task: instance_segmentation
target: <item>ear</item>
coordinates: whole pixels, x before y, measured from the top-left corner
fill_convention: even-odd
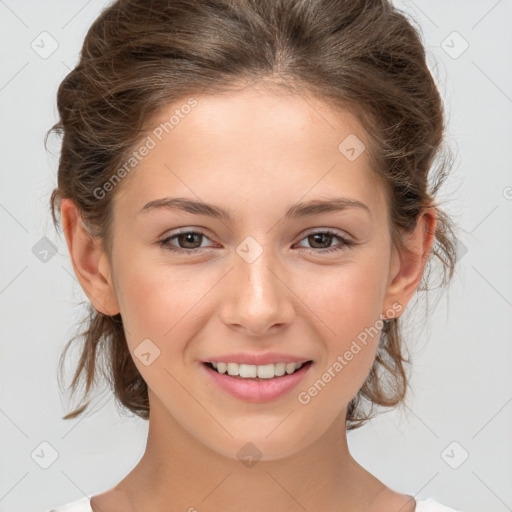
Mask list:
[[[101,246],[101,239],[90,234],[84,226],[78,209],[71,199],[66,198],[61,201],[61,219],[67,245],[75,273],[85,293],[97,311],[109,316],[119,313],[119,308],[113,285],[107,256]]]
[[[401,312],[403,313],[408,303],[416,291],[421,281],[427,260],[435,240],[435,232],[437,224],[437,215],[434,207],[428,208],[420,215],[416,226],[412,232],[403,234],[404,242],[405,247],[399,253],[396,249],[393,254],[393,262],[390,277],[390,282],[387,289],[385,303],[389,306],[398,303],[402,306]]]

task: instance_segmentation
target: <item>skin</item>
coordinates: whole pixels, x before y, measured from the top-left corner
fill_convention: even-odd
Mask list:
[[[61,211],[67,244],[77,278],[96,310],[108,315],[121,313],[132,358],[149,387],[150,417],[146,452],[136,466],[118,485],[91,500],[93,511],[108,512],[121,509],[143,511],[231,511],[260,512],[331,510],[414,512],[414,498],[393,491],[359,465],[349,453],[345,429],[346,407],[365,381],[374,360],[380,336],[374,336],[306,406],[297,401],[297,392],[309,389],[359,335],[398,304],[402,314],[419,285],[434,238],[436,220],[435,209],[426,209],[413,232],[406,235],[407,248],[400,252],[392,248],[384,188],[371,170],[367,150],[352,162],[338,150],[339,143],[353,133],[368,147],[369,138],[354,116],[334,110],[314,97],[274,91],[254,85],[220,95],[195,95],[199,105],[183,118],[115,190],[112,259],[101,250],[100,240],[91,238],[78,220],[81,216],[70,199],[62,201]],[[238,351],[290,353],[315,361],[303,382],[289,394],[267,403],[252,403],[231,397],[211,384],[199,365],[209,357]],[[167,196],[191,198],[220,206],[232,212],[232,222],[171,209],[137,213],[149,201]],[[336,196],[356,199],[367,205],[370,213],[355,208],[284,221],[284,213],[293,203]],[[174,253],[156,243],[183,228],[204,233],[205,237],[175,239],[167,244],[181,249],[208,248],[196,255]],[[262,254],[250,264],[238,255],[236,248],[249,235],[262,247]],[[142,340],[149,338],[161,352],[147,367],[133,353]],[[261,451],[261,460],[248,468],[235,455],[249,441]],[[309,230],[320,232],[329,227],[357,244],[347,249],[338,238],[308,238]],[[183,103],[170,105],[156,121],[165,121]],[[337,246],[342,250],[324,254],[322,250]]]

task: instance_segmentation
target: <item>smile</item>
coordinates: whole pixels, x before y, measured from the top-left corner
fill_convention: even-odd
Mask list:
[[[252,365],[233,363],[213,362],[204,362],[200,365],[216,388],[238,399],[250,402],[268,402],[283,397],[289,393],[305,378],[313,364],[311,360],[306,362],[296,363],[281,363],[261,365]]]

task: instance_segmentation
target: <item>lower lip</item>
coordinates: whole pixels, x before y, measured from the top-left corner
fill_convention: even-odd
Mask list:
[[[279,398],[287,394],[303,380],[312,365],[312,362],[308,362],[292,374],[288,374],[270,379],[242,378],[219,373],[211,368],[206,363],[201,363],[201,365],[216,385],[229,394],[236,398],[250,402],[268,402]]]

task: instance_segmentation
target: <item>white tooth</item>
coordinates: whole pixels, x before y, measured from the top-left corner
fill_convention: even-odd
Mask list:
[[[239,367],[239,373],[240,377],[247,378],[255,378],[257,375],[257,368],[260,368],[253,365],[244,364],[240,364]]]
[[[294,372],[296,368],[296,363],[287,363],[285,369],[287,374],[290,374]]]
[[[304,363],[284,363],[284,362],[273,364],[261,365],[257,366],[253,365],[245,364],[217,362],[211,364],[216,368],[219,373],[227,373],[231,376],[239,376],[242,378],[252,378],[269,379],[282,376],[286,374],[291,374],[298,369],[302,367]]]
[[[286,368],[286,363],[282,362],[283,363],[277,363],[275,366],[275,371],[274,369],[275,376],[282,376],[285,374]]]
[[[234,376],[238,376],[239,374],[239,364],[237,363],[227,363],[227,371],[229,375]]]
[[[266,365],[261,365],[257,366],[257,377],[265,379],[269,379],[274,377],[274,364],[270,364]]]

